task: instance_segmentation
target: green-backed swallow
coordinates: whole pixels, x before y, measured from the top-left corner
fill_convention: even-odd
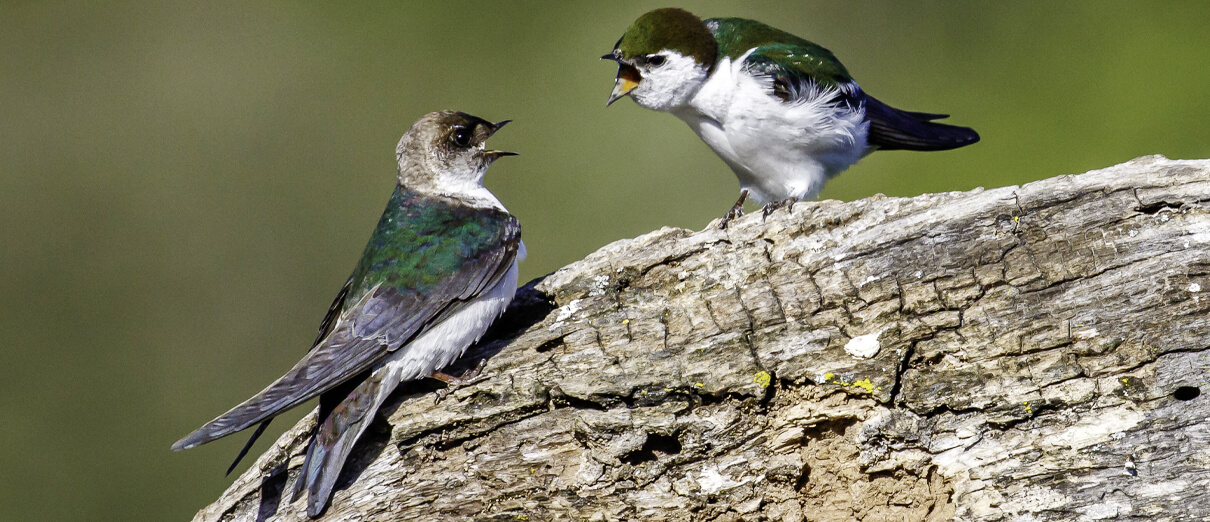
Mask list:
[[[731,168],[740,180],[740,199],[723,220],[740,215],[746,196],[767,204],[764,212],[817,194],[830,179],[874,150],[947,150],[975,143],[980,139],[973,129],[932,122],[947,115],[895,110],[865,93],[830,51],[811,42],[759,22],[740,18],[718,18],[703,20],[682,9],[667,8],[650,11],[637,19],[617,42],[612,52],[601,58],[618,62],[618,73],[607,105],[628,94],[641,107],[674,114],[688,124]]]
[[[322,321],[319,337],[305,357],[267,388],[174,444],[173,450],[190,448],[256,425],[319,395],[320,399],[318,422],[293,492],[296,499],[304,488],[308,491],[307,513],[313,518],[324,512],[345,459],[383,401],[400,382],[426,377],[458,358],[504,310],[515,294],[518,275],[517,263],[526,256],[517,221],[481,183],[486,170],[496,159],[513,153],[485,149],[485,141],[507,122],[492,123],[460,112],[447,111],[428,114],[414,124],[397,144],[398,183],[359,262]]]

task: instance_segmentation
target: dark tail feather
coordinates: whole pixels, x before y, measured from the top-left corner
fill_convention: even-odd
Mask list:
[[[924,121],[930,121],[948,118],[948,114],[931,113],[907,111],[899,111],[914,118]]]
[[[947,117],[947,115],[904,111],[893,108],[867,95],[865,101],[866,116],[870,124],[869,129],[868,144],[880,150],[903,150],[930,151],[954,149],[975,143],[980,139],[978,134],[971,128],[935,123],[930,121]]]
[[[308,472],[311,469],[315,446],[315,437],[316,431],[313,431],[311,435],[303,465],[299,474],[292,488],[290,499],[291,503],[296,502],[301,496],[302,492],[306,489]],[[317,431],[320,426],[316,426]]]
[[[372,421],[375,413],[390,391],[378,376],[371,375],[358,386],[321,421],[309,445],[303,467],[292,492],[293,499],[297,500],[304,488],[308,491],[307,514],[314,519],[325,511],[342,468],[355,443]]]
[[[254,444],[263,433],[271,422],[272,418],[263,421],[252,434],[249,439],[226,471],[226,475],[230,475],[233,470],[246,455]]]

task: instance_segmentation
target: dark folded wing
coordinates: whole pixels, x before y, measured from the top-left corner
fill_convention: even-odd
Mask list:
[[[927,151],[952,149],[972,144],[980,140],[978,133],[971,128],[936,123],[931,120],[947,117],[943,115],[903,111],[889,106],[862,92],[863,101],[869,126],[868,144],[881,150],[906,150]]]
[[[511,216],[500,223],[492,241],[482,241],[473,248],[465,248],[458,269],[439,281],[420,290],[379,285],[341,313],[327,336],[283,376],[256,395],[198,429],[173,445],[174,450],[187,449],[242,430],[300,404],[327,391],[369,369],[392,351],[464,307],[469,301],[495,286],[512,265],[520,242],[519,225]]]
[[[834,92],[838,102],[844,102],[846,96],[857,91],[858,87],[833,55],[823,48],[807,42],[803,44],[776,43],[755,48],[748,55],[743,64],[744,69],[754,76],[764,76],[772,80],[772,95],[788,103],[802,101],[828,91]]]
[[[335,322],[341,313],[343,303],[353,285],[353,278],[349,278],[338,293],[322,321],[316,338],[311,348],[317,347],[324,337],[330,334]],[[272,418],[263,420],[247,441],[230,465],[225,474],[229,475],[249,452],[251,448],[271,423]]]
[[[826,95],[833,96],[829,101],[841,109],[856,110],[864,106],[869,124],[868,145],[883,150],[914,150],[923,151],[952,149],[979,142],[979,135],[970,128],[932,122],[948,116],[943,114],[904,111],[893,108],[864,93],[828,51],[813,44],[799,42],[770,44],[752,49],[743,66],[753,75],[768,77],[771,81],[771,95],[787,103],[795,103]]]

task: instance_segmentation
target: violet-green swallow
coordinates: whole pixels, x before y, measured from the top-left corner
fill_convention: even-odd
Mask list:
[[[618,62],[618,73],[607,106],[627,94],[640,106],[680,117],[734,171],[740,182],[740,199],[722,221],[742,214],[742,203],[747,196],[766,204],[765,212],[817,194],[828,180],[874,150],[947,150],[975,143],[980,137],[970,128],[933,123],[947,115],[903,111],[887,106],[864,92],[830,51],[818,45],[760,22],[739,18],[716,18],[703,20],[682,9],[666,8],[651,11],[638,18],[617,42],[612,52],[601,58]]]
[[[336,298],[322,322],[319,337],[305,357],[269,387],[172,445],[174,450],[187,449],[256,425],[319,395],[319,418],[293,495],[308,491],[307,514],[315,518],[325,509],[344,461],[384,400],[400,382],[426,377],[458,358],[505,309],[517,289],[518,263],[525,255],[518,222],[482,184],[486,169],[497,159],[514,153],[485,149],[485,141],[507,122],[492,123],[460,112],[447,111],[428,114],[412,126],[397,144],[398,183],[357,267]]]

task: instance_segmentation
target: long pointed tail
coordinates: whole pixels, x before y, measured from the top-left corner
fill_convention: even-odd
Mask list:
[[[889,106],[867,95],[865,101],[866,116],[870,124],[868,140],[869,144],[881,150],[905,150],[926,151],[947,150],[961,147],[978,142],[980,138],[977,132],[970,128],[937,123],[930,121],[947,117],[946,115],[903,111]]]
[[[296,500],[304,488],[308,491],[307,513],[312,518],[320,516],[326,508],[346,459],[357,441],[371,423],[378,408],[397,384],[384,382],[380,375],[375,374],[370,376],[349,394],[319,425],[309,446],[302,470],[295,484],[292,497]]]

